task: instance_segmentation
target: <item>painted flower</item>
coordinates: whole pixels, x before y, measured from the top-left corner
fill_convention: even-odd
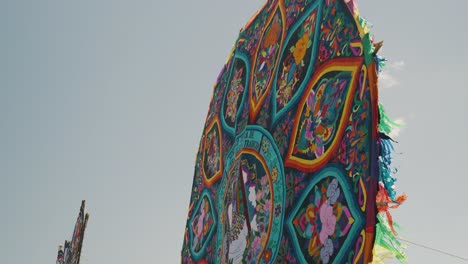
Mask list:
[[[294,56],[295,63],[299,65],[300,63],[303,59],[306,53],[308,41],[309,41],[309,35],[307,34],[305,34],[296,42],[295,47],[293,53],[293,58]]]
[[[225,116],[227,118],[233,123],[237,114],[238,108],[237,104],[239,97],[244,90],[244,87],[242,83],[242,78],[243,70],[242,68],[240,69],[235,71],[234,76],[229,87],[229,89],[227,95],[227,106]]]
[[[330,47],[330,43],[327,41],[322,41],[322,44],[320,45],[319,52],[319,59],[320,61],[324,61],[328,59],[331,55],[331,53],[328,49],[327,47]]]
[[[261,176],[260,183],[262,186],[266,186],[268,183],[268,179],[266,175],[262,177]]]
[[[263,195],[262,194],[262,190],[258,190],[256,193],[256,201],[259,202],[262,200]]]
[[[276,15],[274,19],[274,21],[267,33],[265,37],[265,39],[263,43],[263,47],[262,48],[264,49],[268,47],[277,43],[281,32],[280,21],[280,19],[278,15]]]
[[[265,203],[264,207],[266,212],[269,212],[271,207],[271,201],[272,200],[268,199],[264,201],[266,202]]]
[[[264,207],[262,203],[261,205],[259,202],[255,208],[256,211],[259,212],[264,211]]]
[[[306,128],[305,136],[309,143],[308,147],[310,152],[314,154],[317,158],[318,157],[322,156],[324,152],[323,135],[323,134],[319,132],[322,131],[323,126],[321,123],[321,117],[319,116],[312,116],[306,120]]]
[[[264,254],[263,259],[265,262],[269,262],[270,261],[272,256],[272,252],[271,249],[267,249]]]
[[[320,232],[319,237],[321,243],[324,244],[328,237],[334,234],[336,225],[336,217],[333,213],[333,207],[331,206],[327,203],[323,203],[319,210],[320,218],[322,225]]]
[[[275,206],[275,216],[278,217],[281,215],[282,209],[281,205],[280,204],[277,204],[276,208]]]
[[[316,217],[316,209],[315,209],[316,207],[312,204],[311,204],[307,207],[306,212],[306,216],[305,214],[307,221],[308,221],[312,223],[315,221]]]
[[[260,233],[261,233],[265,232],[265,224],[262,222],[258,224],[258,229]]]
[[[329,263],[330,259],[330,258],[333,254],[334,249],[333,245],[333,241],[329,238],[327,238],[320,252],[320,257],[323,263],[325,264]]]
[[[336,202],[340,195],[340,190],[337,179],[333,179],[331,183],[329,185],[327,189],[327,195],[329,204],[332,205]]]
[[[274,167],[272,171],[272,174],[271,174],[273,182],[276,182],[278,174],[278,170],[277,167]]]
[[[282,79],[284,80],[281,80],[279,86],[280,86],[277,93],[277,103],[279,106],[280,107],[284,107],[289,101],[292,96],[292,85],[287,85],[290,83],[286,83],[286,79]]]
[[[269,141],[265,138],[264,138],[261,143],[261,146],[262,152],[267,153],[269,150],[270,145]]]

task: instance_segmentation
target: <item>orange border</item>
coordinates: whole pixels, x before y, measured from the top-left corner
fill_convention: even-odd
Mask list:
[[[372,132],[372,136],[373,138],[377,138],[378,126],[379,121],[378,92],[378,85],[377,78],[378,80],[376,65],[374,61],[368,66],[368,78],[370,89],[371,96],[372,114],[373,114],[372,121],[372,125],[373,127]]]
[[[270,1],[271,0],[265,0],[265,1],[259,10],[256,11],[250,18],[243,28],[241,28],[241,31],[243,31],[247,29],[253,22],[258,16],[265,8]]]
[[[340,120],[337,133],[330,146],[323,155],[313,160],[307,160],[293,156],[292,153],[294,148],[299,125],[299,121],[307,98],[307,96],[303,96],[300,102],[294,119],[295,123],[290,139],[288,152],[285,161],[285,165],[295,168],[302,171],[312,172],[323,166],[331,157],[331,156],[336,150],[339,144],[338,143],[341,139],[345,127],[344,123],[348,120],[350,112],[350,107],[352,103],[358,79],[357,76],[358,70],[362,64],[364,58],[343,58],[339,59],[335,59],[324,64],[317,70],[312,79],[308,84],[304,94],[308,95],[323,75],[329,72],[336,71],[352,71],[351,87],[347,94],[342,116]]]
[[[220,124],[218,116],[217,115],[209,126],[208,126],[203,135],[203,152],[201,165],[202,167],[203,177],[203,181],[206,185],[207,187],[211,187],[214,182],[221,178],[223,171],[223,164],[222,137],[222,133]],[[204,163],[205,161],[205,146],[206,146],[205,142],[207,137],[207,133],[212,130],[212,129],[216,123],[218,128],[219,143],[219,147],[220,165],[218,172],[216,172],[214,176],[209,179],[207,177],[205,171]]]
[[[371,132],[372,134],[372,140],[377,140],[378,136],[379,108],[378,107],[378,79],[376,65],[374,60],[367,68],[371,100],[372,126]],[[366,235],[368,238],[365,242],[364,259],[364,263],[369,263],[373,261],[373,251],[375,240],[375,223],[371,226],[366,226]],[[376,193],[369,193],[370,197],[374,197],[371,201],[374,202],[374,211],[375,209],[375,198]],[[377,175],[371,175],[371,179],[373,177],[377,177]],[[367,214],[370,212],[366,212],[366,216]]]
[[[284,4],[282,0],[279,0],[276,7],[268,19],[265,27],[262,33],[261,40],[255,53],[253,57],[255,61],[253,62],[251,70],[251,74],[249,82],[249,90],[250,110],[251,110],[249,114],[250,118],[250,122],[253,122],[259,111],[264,101],[266,96],[271,88],[276,72],[284,43],[285,38],[287,34],[286,29],[286,23],[285,8]],[[282,20],[282,28],[281,39],[277,54],[275,60],[275,64],[272,70],[271,75],[264,92],[256,103],[253,99],[253,93],[254,91],[253,86],[253,82],[256,68],[257,64],[258,54],[260,50],[260,46],[263,42],[266,30],[272,21],[278,10],[279,9]]]

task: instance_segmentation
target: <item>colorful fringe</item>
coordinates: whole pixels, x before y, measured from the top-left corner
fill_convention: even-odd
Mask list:
[[[391,132],[393,128],[397,127],[401,127],[401,125],[391,120],[386,113],[384,108],[382,104],[379,103],[379,112],[380,120],[379,125],[378,127],[379,131],[386,133],[387,135]],[[380,62],[381,66],[385,65],[385,59],[379,59],[379,64]]]
[[[407,263],[404,251],[407,246],[398,240],[395,228],[399,226],[394,222],[389,210],[396,208],[408,198],[405,194],[398,196],[396,195],[395,186],[396,178],[392,176],[397,170],[391,167],[392,159],[391,153],[394,151],[393,140],[388,136],[394,127],[400,127],[400,125],[390,119],[386,113],[382,104],[379,104],[379,126],[378,124],[379,135],[378,144],[380,152],[379,159],[379,190],[376,197],[376,202],[378,213],[377,218],[375,242],[373,252],[373,263],[383,263],[387,260],[396,258],[401,263]],[[376,65],[383,66],[386,60],[375,55]]]
[[[386,218],[380,214],[376,217],[378,218],[378,222],[376,226],[376,234],[374,247],[373,252],[373,263],[385,263],[385,260],[390,259],[396,258],[401,263],[407,263],[406,256],[404,252],[406,245],[399,241],[395,235],[395,232],[391,230],[392,228]],[[396,223],[393,223],[394,226],[399,227]]]

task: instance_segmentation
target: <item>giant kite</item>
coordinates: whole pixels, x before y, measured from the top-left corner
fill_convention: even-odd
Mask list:
[[[268,0],[240,32],[232,51],[215,84],[197,155],[181,258],[182,263],[378,263],[390,255],[404,263],[403,244],[398,241],[389,209],[398,206],[407,196],[396,196],[391,162],[392,140],[388,135],[393,124],[386,116],[378,101],[378,73],[385,61],[377,54],[382,44],[373,40],[367,22],[359,16],[355,0]]]

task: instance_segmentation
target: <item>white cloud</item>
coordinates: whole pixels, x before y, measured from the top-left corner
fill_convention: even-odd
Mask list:
[[[396,139],[400,134],[404,127],[406,123],[404,118],[401,117],[394,120],[392,120],[400,126],[396,127],[398,126],[393,127],[392,131],[390,132],[388,136],[392,138],[392,139]]]
[[[401,60],[399,61],[395,61],[387,63],[386,67],[392,70],[403,70],[405,66],[405,62]]]
[[[379,87],[384,88],[390,88],[399,85],[399,82],[396,76],[397,75],[396,71],[401,71],[403,70],[405,66],[405,62],[401,60],[399,61],[395,61],[387,62],[385,67],[383,68],[382,72],[379,73]]]
[[[399,84],[398,80],[387,70],[384,69],[379,75],[379,87],[384,88],[390,88],[395,86]]]

